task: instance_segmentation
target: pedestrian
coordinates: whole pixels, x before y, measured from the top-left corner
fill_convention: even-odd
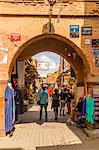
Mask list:
[[[42,92],[41,90],[38,94],[40,99],[40,121],[42,118],[42,111],[44,106],[45,112],[45,121],[47,121],[47,113],[48,99],[48,95],[47,91],[44,90],[47,88],[43,87],[42,88]]]
[[[50,87],[48,91],[49,97],[51,101],[52,98],[52,94],[53,96],[54,91],[52,87]]]
[[[71,112],[71,101],[73,97],[73,96],[68,88],[67,97],[67,104],[68,114],[72,113]]]
[[[54,93],[52,96],[52,104],[51,108],[55,109],[54,110],[55,120],[59,119],[58,118],[58,107],[60,106],[59,101],[59,94],[57,88],[56,90],[55,88]]]
[[[14,110],[13,112],[14,104],[14,98],[13,94],[14,96],[13,91],[12,84],[9,82],[5,90],[5,129],[6,135],[9,135],[11,137],[13,133],[13,124]]]
[[[71,112],[70,118],[74,121],[77,121],[77,117],[80,116],[82,116],[82,111],[83,103],[83,99],[84,98],[80,97],[76,106]]]
[[[88,125],[92,127],[93,129],[94,127],[94,100],[89,92],[86,100],[86,119],[88,123]]]
[[[60,98],[60,117],[61,115],[62,110],[63,112],[63,116],[65,116],[64,112],[65,110],[65,105],[67,97],[66,88],[63,87],[65,86],[63,86],[60,92],[60,96],[59,94]]]

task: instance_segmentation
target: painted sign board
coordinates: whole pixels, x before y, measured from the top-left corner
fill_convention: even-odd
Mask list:
[[[93,54],[95,55],[99,55],[99,49],[93,49]]]
[[[92,39],[92,47],[99,47],[99,39]]]
[[[81,34],[84,35],[92,35],[92,27],[82,27],[81,30]]]
[[[37,64],[37,69],[40,70],[48,70],[49,68],[49,63],[47,62],[38,61]]]
[[[79,25],[70,25],[70,37],[73,38],[78,38],[79,36]]]
[[[12,33],[10,36],[11,41],[21,41],[21,34],[19,33]]]

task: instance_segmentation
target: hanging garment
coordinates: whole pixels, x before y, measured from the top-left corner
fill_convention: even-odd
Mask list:
[[[98,122],[99,124],[99,88],[95,88],[94,90],[93,88],[93,96],[94,100],[95,112],[94,119],[95,117],[95,122]]]
[[[94,99],[90,97],[88,99],[87,97],[86,104],[86,120],[92,124],[94,124]]]
[[[95,121],[98,122],[99,122],[99,95],[98,97],[94,97],[94,101],[95,109]]]
[[[82,109],[82,116],[85,116],[86,114],[86,97],[84,97]]]
[[[13,128],[13,124],[12,126],[13,122],[13,90],[9,85],[6,87],[5,94],[5,130],[6,132],[10,132]]]

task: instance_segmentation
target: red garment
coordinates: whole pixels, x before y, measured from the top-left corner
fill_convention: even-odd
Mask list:
[[[53,89],[51,87],[48,91],[48,94],[51,95],[54,93]]]

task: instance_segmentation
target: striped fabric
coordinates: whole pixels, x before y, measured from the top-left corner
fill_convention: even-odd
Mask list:
[[[99,94],[95,94],[94,97],[94,101],[95,111],[95,115],[94,118],[95,116],[95,121],[99,122]]]

